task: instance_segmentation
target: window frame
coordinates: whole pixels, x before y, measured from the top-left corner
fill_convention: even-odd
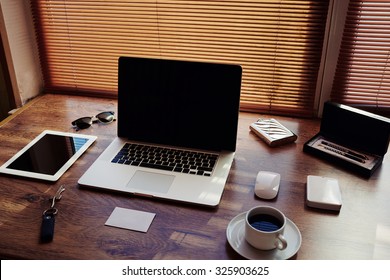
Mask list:
[[[313,112],[316,112],[318,117],[321,117],[324,102],[330,99],[334,75],[341,43],[344,26],[348,9],[349,1],[344,1],[330,0],[323,47],[320,69],[318,76],[315,95],[314,96],[314,103]],[[13,81],[14,99],[18,107],[21,106],[34,96],[25,97],[23,92],[16,84],[25,82],[22,76],[23,72],[18,70],[21,66],[14,63],[12,57],[12,53],[8,52],[6,56],[8,67],[11,73],[15,73]],[[31,17],[25,17],[25,14],[21,14],[19,18],[24,19],[24,24],[21,20],[20,26],[11,26],[3,25],[1,35],[5,48],[10,49],[18,48],[17,43],[9,39],[9,32],[19,30],[23,31],[25,27],[31,25]],[[31,48],[23,48],[22,52],[30,52],[28,55],[35,57],[35,61],[39,61],[36,49],[36,42],[31,41]],[[32,11],[28,9],[29,4],[24,1],[20,1],[19,13],[27,10],[31,13]],[[4,14],[8,14],[11,6],[7,5],[1,5],[0,11],[3,19]],[[40,94],[40,89],[36,89],[35,96]],[[38,79],[40,75],[36,75],[33,79]],[[42,84],[42,80],[35,82]]]
[[[323,52],[316,92],[315,97],[315,108],[313,108],[317,113],[317,117],[321,117],[323,109],[324,103],[330,99],[339,54],[345,23],[347,16],[349,1],[345,1],[331,0],[329,4],[328,19],[327,25],[325,33]]]

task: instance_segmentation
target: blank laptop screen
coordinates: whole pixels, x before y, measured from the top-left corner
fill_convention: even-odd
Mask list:
[[[240,66],[236,65],[153,59],[121,57],[119,61],[118,94],[118,136],[130,138],[130,140],[210,150],[224,150],[235,151],[237,132],[241,79],[242,70]]]

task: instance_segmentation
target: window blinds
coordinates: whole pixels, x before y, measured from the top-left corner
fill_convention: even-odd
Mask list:
[[[117,88],[117,60],[119,56],[131,56],[219,62],[239,64],[243,67],[243,78],[241,100],[241,109],[272,113],[303,115],[312,115],[313,105],[329,1],[289,1],[283,0],[241,1],[237,0],[199,1],[178,0],[98,1],[42,0],[31,1],[40,49],[40,57],[44,75],[46,91],[57,92],[70,92],[106,95],[115,95]]]
[[[332,90],[332,100],[346,104],[365,107],[370,107],[376,111],[390,110],[390,2],[381,0],[369,1],[363,1],[351,0],[349,6],[338,63]]]

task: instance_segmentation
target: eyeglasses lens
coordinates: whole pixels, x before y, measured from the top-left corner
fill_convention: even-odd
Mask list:
[[[114,119],[114,112],[103,112],[96,115],[96,118],[100,121],[104,123],[109,123],[113,121]]]
[[[85,117],[78,119],[73,122],[72,123],[73,126],[75,126],[80,129],[85,129],[91,126],[92,124],[92,118],[90,117]]]

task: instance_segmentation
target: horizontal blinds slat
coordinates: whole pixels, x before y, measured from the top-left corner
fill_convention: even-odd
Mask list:
[[[243,65],[243,79],[241,105],[250,109],[259,108],[283,113],[283,108],[290,112],[311,114],[321,51],[328,1],[278,1],[274,0],[252,1],[227,0],[221,1],[90,1],[32,1],[35,18],[46,87],[55,90],[57,85],[62,91],[68,85],[70,90],[116,92],[117,84],[117,60],[119,56],[137,56],[234,63]]]
[[[341,47],[339,59],[332,91],[332,99],[339,102],[359,106],[376,105],[374,106],[381,110],[386,107],[390,109],[390,1],[362,1],[352,0],[350,3]]]

